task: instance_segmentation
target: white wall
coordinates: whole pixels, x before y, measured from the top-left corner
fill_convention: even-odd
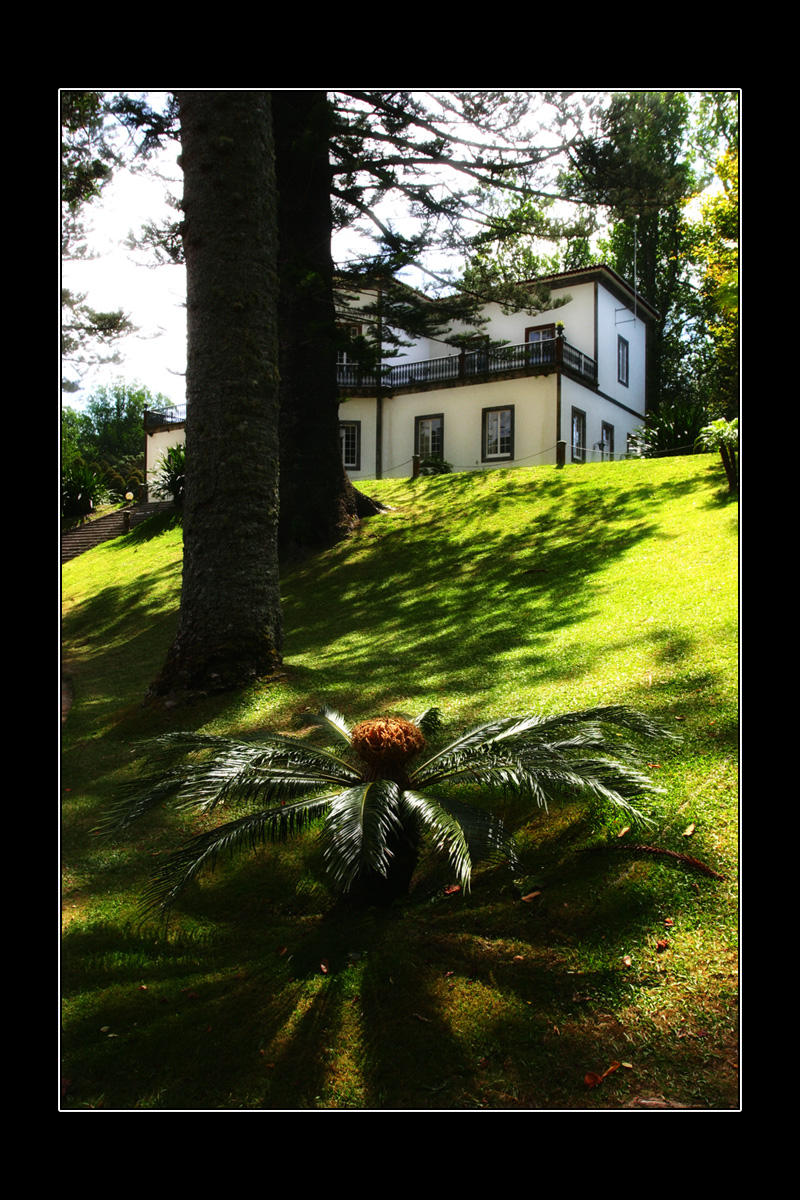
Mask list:
[[[604,286],[598,285],[598,386],[600,390],[641,415],[640,424],[644,417],[645,399],[645,372],[646,328],[641,316],[634,316],[633,306],[628,307],[606,290]],[[629,379],[627,387],[618,381],[617,360],[617,348],[618,336],[622,336],[629,343]]]
[[[414,450],[415,418],[443,414],[444,457],[457,471],[514,465],[538,465],[556,462],[556,378],[555,374],[396,395],[383,401],[383,477],[407,477],[411,475]],[[482,409],[493,407],[514,407],[514,458],[482,462]],[[360,420],[362,433],[361,472],[348,471],[353,480],[375,478],[375,399],[354,399],[340,405],[340,420]]]
[[[159,460],[166,451],[173,446],[185,444],[185,427],[180,427],[145,435],[146,447],[146,481],[149,489],[152,484]],[[153,499],[155,498],[148,490],[148,498]]]

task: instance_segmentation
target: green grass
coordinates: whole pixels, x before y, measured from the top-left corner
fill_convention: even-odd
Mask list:
[[[716,459],[700,457],[466,474],[369,484],[369,492],[393,507],[333,550],[286,571],[282,584],[286,664],[272,683],[175,709],[142,706],[174,633],[180,584],[181,532],[140,529],[70,561],[63,569],[64,656],[76,697],[63,736],[63,1105],[68,1108],[155,1109],[618,1109],[650,1102],[704,1109],[737,1107],[737,512]],[[304,713],[329,703],[353,719],[441,706],[448,736],[475,721],[512,712],[557,711],[620,701],[672,720],[684,739],[677,748],[652,748],[650,772],[666,789],[649,842],[697,857],[726,877],[719,881],[663,858],[632,853],[616,822],[583,807],[533,814],[507,801],[503,813],[517,834],[522,866],[517,881],[497,867],[478,870],[470,896],[448,895],[439,864],[424,860],[410,899],[387,913],[342,914],[324,884],[313,835],[227,864],[186,892],[167,934],[137,921],[137,901],[151,865],[186,832],[183,817],[159,813],[122,845],[99,844],[90,831],[117,787],[144,763],[140,738],[176,727],[219,732],[296,731]],[[624,1064],[591,1089],[586,1072],[601,1074],[613,1061]]]

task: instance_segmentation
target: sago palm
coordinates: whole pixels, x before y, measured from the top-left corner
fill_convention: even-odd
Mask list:
[[[203,734],[175,733],[154,741],[153,752],[168,755],[161,770],[132,786],[109,811],[101,829],[114,835],[167,799],[209,815],[216,809],[241,810],[241,815],[194,837],[164,862],[145,893],[145,909],[166,912],[200,871],[214,866],[219,855],[282,840],[320,821],[325,868],[336,889],[366,903],[386,903],[407,892],[423,840],[446,858],[456,882],[467,891],[476,858],[499,857],[515,863],[513,840],[496,816],[451,798],[452,784],[475,783],[488,793],[515,793],[542,807],[567,796],[597,798],[621,810],[630,821],[644,820],[633,802],[660,790],[635,767],[619,761],[619,752],[635,762],[634,749],[610,733],[609,727],[651,737],[672,735],[651,719],[624,706],[610,706],[548,717],[536,715],[506,717],[476,727],[438,751],[425,756],[426,738],[441,725],[438,709],[429,709],[414,720],[392,717],[364,721],[350,728],[339,714],[327,708],[315,721],[334,733],[343,747],[340,753],[312,747],[297,738],[266,734],[253,742]]]

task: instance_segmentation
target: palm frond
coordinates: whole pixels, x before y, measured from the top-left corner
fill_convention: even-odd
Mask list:
[[[415,822],[426,837],[432,841],[434,851],[446,855],[457,881],[466,893],[470,887],[472,863],[468,841],[460,822],[434,798],[428,795],[405,790],[400,797],[400,812],[402,816]]]
[[[430,707],[416,717],[412,719],[412,723],[421,729],[422,733],[427,737],[434,735],[444,724],[441,714],[441,710],[437,707]]]
[[[206,869],[213,870],[221,854],[233,854],[248,850],[253,850],[266,843],[285,841],[288,837],[299,833],[326,813],[331,803],[332,796],[324,796],[247,815],[193,838],[166,859],[156,872],[143,894],[143,912],[147,913],[158,910],[165,914],[200,872]]]
[[[256,803],[263,806],[335,786],[345,787],[359,781],[359,774],[354,768],[333,756],[288,739],[280,739],[271,744],[254,744],[205,735],[168,735],[160,739],[151,760],[160,753],[173,752],[176,747],[209,752],[204,757],[192,759],[124,785],[97,828],[104,837],[124,833],[137,820],[163,803],[172,800],[179,808],[192,807],[208,812],[221,804]]]
[[[502,819],[492,813],[452,798],[438,796],[437,804],[460,825],[469,848],[470,857],[473,864],[479,861],[505,862],[512,867],[517,867],[517,858],[516,847],[513,836],[507,829]]]
[[[351,741],[351,729],[344,717],[334,709],[325,706],[320,713],[311,715],[307,719],[311,724],[331,730],[349,745]]]
[[[515,717],[508,717],[473,728],[443,748],[414,769],[410,775],[410,781],[417,786],[424,786],[431,780],[438,778],[441,760],[453,760],[457,756],[489,743],[501,732],[514,726],[521,718]]]
[[[399,787],[391,781],[379,779],[348,788],[332,798],[322,835],[323,855],[327,870],[335,885],[343,892],[348,892],[359,876],[370,871],[385,877],[388,871],[391,852],[389,843],[393,835],[400,833],[401,826],[398,813]]]

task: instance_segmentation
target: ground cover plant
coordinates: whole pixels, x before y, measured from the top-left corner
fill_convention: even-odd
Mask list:
[[[730,1108],[737,1104],[736,510],[719,460],[700,457],[438,476],[370,485],[390,510],[365,522],[352,540],[286,571],[282,587],[286,637],[285,666],[271,685],[199,700],[189,710],[141,706],[173,635],[180,578],[180,530],[149,536],[144,526],[69,562],[63,572],[65,670],[75,693],[63,736],[63,1105],[72,1108],[473,1109],[679,1107]],[[488,860],[474,865],[468,894],[440,859],[423,851],[409,894],[387,909],[342,910],[327,880],[315,829],[198,877],[176,902],[168,931],[138,919],[146,881],[180,840],[199,832],[195,811],[152,811],[121,842],[105,842],[91,833],[124,788],[146,771],[145,739],[187,729],[197,735],[252,740],[270,729],[320,751],[331,745],[313,718],[326,705],[360,719],[441,708],[447,740],[492,714],[571,711],[625,704],[680,730],[682,740],[648,752],[644,770],[664,791],[646,810],[654,824],[643,837],[600,801],[535,811],[511,792],[493,809],[516,838],[516,867]],[[478,808],[485,804],[477,781],[466,796]]]

